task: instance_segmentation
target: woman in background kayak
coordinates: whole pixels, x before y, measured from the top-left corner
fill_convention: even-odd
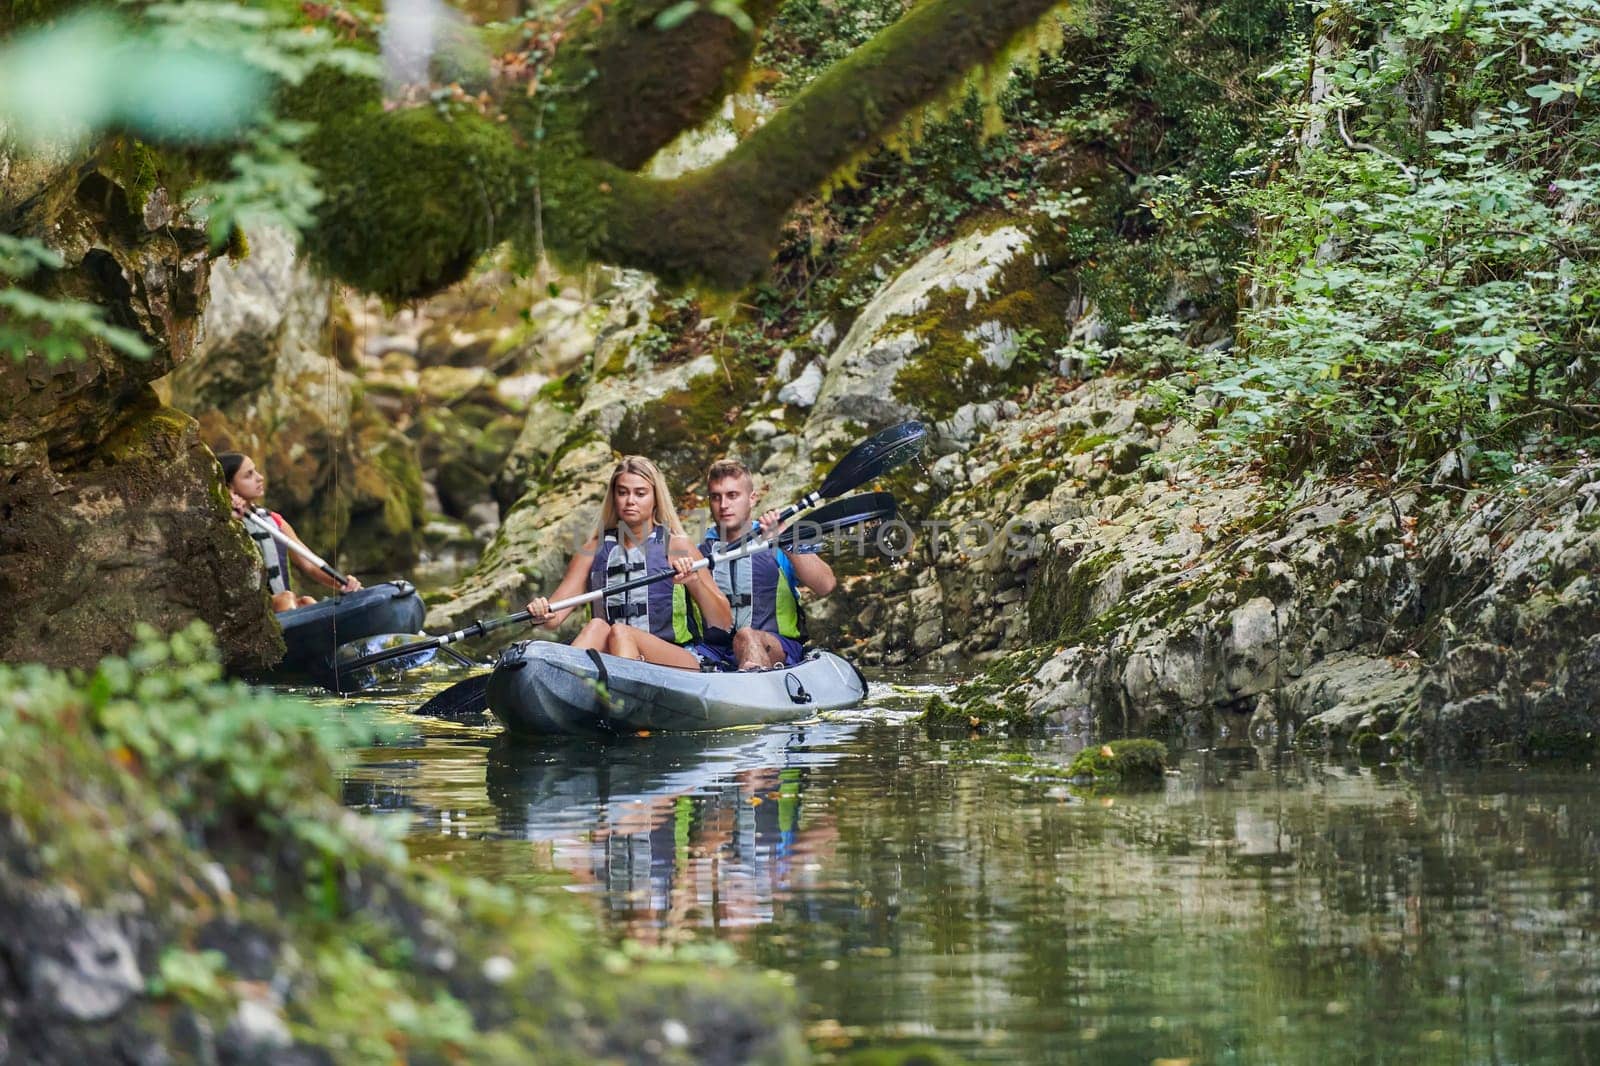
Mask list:
[[[246,528],[262,553],[267,573],[269,591],[272,595],[272,609],[276,612],[313,604],[317,601],[311,597],[296,595],[291,587],[289,569],[290,561],[311,579],[336,591],[352,592],[362,588],[358,579],[352,577],[343,585],[285,548],[267,532],[247,522]],[[304,544],[287,521],[279,514],[260,507],[266,483],[264,476],[249,457],[237,452],[222,452],[217,455],[235,514],[242,519],[248,510],[274,523],[280,531],[298,543]]]
[[[616,464],[609,479],[597,529],[572,560],[552,597],[537,597],[526,605],[534,623],[554,630],[574,608],[550,611],[549,601],[614,586],[649,573],[676,570],[673,579],[606,596],[593,605],[593,616],[572,643],[576,647],[688,670],[699,670],[699,658],[687,647],[699,641],[707,628],[730,630],[733,618],[728,601],[706,570],[690,569],[701,555],[681,524],[662,474],[651,459],[627,455]]]

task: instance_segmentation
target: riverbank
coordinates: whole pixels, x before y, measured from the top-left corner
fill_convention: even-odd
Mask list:
[[[675,962],[606,945],[579,904],[519,893],[408,858],[388,823],[339,808],[334,746],[371,738],[373,722],[223,682],[208,634],[193,628],[166,641],[146,638],[126,659],[108,659],[87,677],[0,665],[0,798],[9,817],[0,822],[0,1002],[7,1019],[0,1057],[27,1063],[146,1062],[300,1063],[677,1061],[786,1063],[806,1060],[791,993],[771,977],[702,959]]]
[[[1271,484],[1244,465],[1226,469],[1196,461],[1193,429],[1152,415],[1138,381],[1102,381],[1081,387],[978,445],[978,456],[1020,454],[1011,464],[948,462],[945,467],[963,486],[941,512],[954,522],[975,514],[1049,532],[993,569],[1030,575],[1006,625],[1025,642],[953,696],[948,709],[958,720],[1004,716],[1017,726],[1068,725],[1106,735],[1180,735],[1226,725],[1251,732],[1293,730],[1298,743],[1370,746],[1433,756],[1570,754],[1591,752],[1600,722],[1600,463],[1577,452],[1558,463],[1530,462],[1520,477],[1485,485],[1400,483],[1373,473]],[[940,590],[938,578],[917,583],[922,590]],[[951,556],[946,573],[968,567]]]

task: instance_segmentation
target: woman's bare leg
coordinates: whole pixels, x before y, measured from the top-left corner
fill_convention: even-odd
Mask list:
[[[619,657],[637,659],[643,659],[633,638],[638,631],[628,625],[618,625],[612,627],[607,635],[606,652]]]
[[[586,623],[578,635],[572,642],[571,646],[583,650],[592,650],[603,651],[607,648],[609,632],[613,629],[608,623],[601,619],[595,618]]]
[[[613,626],[611,632],[609,653],[621,657],[637,659],[660,665],[683,669],[698,670],[700,665],[697,657],[687,649],[657,637],[652,634],[630,626]]]

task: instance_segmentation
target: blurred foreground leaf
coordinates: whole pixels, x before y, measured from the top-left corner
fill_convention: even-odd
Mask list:
[[[234,135],[258,114],[272,81],[262,68],[240,61],[239,53],[217,41],[201,43],[158,28],[146,28],[105,13],[83,13],[22,35],[0,50],[0,115],[24,145],[88,139],[109,128],[121,128],[161,141],[204,141]]]

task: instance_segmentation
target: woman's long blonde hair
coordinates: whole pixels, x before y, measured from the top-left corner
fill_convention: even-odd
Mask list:
[[[632,474],[646,478],[651,483],[655,498],[653,524],[663,525],[671,535],[686,536],[684,528],[676,511],[672,495],[659,468],[648,457],[631,455],[622,457],[617,463],[609,477],[602,506],[596,540],[603,539],[606,531],[619,525],[614,493],[616,482],[622,474]]]

